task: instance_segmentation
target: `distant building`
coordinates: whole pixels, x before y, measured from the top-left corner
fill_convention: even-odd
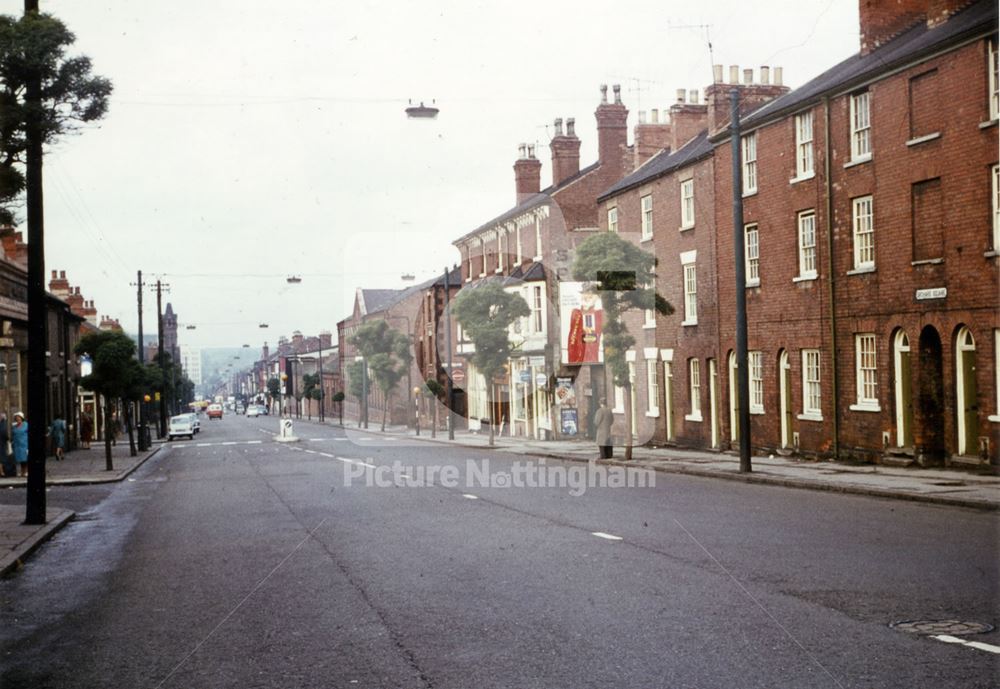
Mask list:
[[[201,348],[186,346],[180,346],[180,357],[182,369],[189,379],[196,385],[202,385],[202,365]]]

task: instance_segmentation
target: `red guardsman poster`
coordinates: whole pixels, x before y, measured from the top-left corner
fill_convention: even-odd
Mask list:
[[[561,282],[559,286],[562,363],[572,365],[595,363],[603,363],[602,336],[603,314],[600,296],[592,287],[592,283],[576,282]]]

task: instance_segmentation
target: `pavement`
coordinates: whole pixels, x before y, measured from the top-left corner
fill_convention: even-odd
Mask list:
[[[52,456],[46,459],[46,486],[66,486],[111,483],[123,480],[160,449],[162,443],[155,441],[151,450],[131,456],[127,439],[112,446],[112,472],[106,469],[105,449],[103,443],[93,443],[89,449],[77,449],[66,454],[64,460],[56,461]],[[24,525],[25,506],[0,505],[0,577],[17,568],[27,556],[75,516],[74,511],[51,505],[47,506],[47,523],[40,525]],[[14,490],[26,487],[26,478],[0,478],[0,489]]]

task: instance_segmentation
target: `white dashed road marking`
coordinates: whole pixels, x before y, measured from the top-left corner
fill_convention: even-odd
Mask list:
[[[361,465],[370,468],[376,468],[374,464],[368,463],[360,460],[342,457],[336,457],[334,458],[345,463]]]
[[[948,635],[936,635],[931,638],[947,643],[958,644],[984,651],[996,654],[1000,654],[1000,646],[997,646],[980,642],[972,641]]]
[[[592,535],[601,538],[608,540],[615,541],[622,541],[624,538],[610,534],[602,532],[592,532]]]
[[[478,500],[478,496],[471,494],[462,494],[463,497],[472,500]]]

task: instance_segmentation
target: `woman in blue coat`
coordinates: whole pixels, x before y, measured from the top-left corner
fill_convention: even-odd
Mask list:
[[[28,425],[22,412],[17,412],[14,416],[14,423],[11,429],[11,438],[13,454],[18,470],[18,476],[23,477],[27,477],[28,445]]]

